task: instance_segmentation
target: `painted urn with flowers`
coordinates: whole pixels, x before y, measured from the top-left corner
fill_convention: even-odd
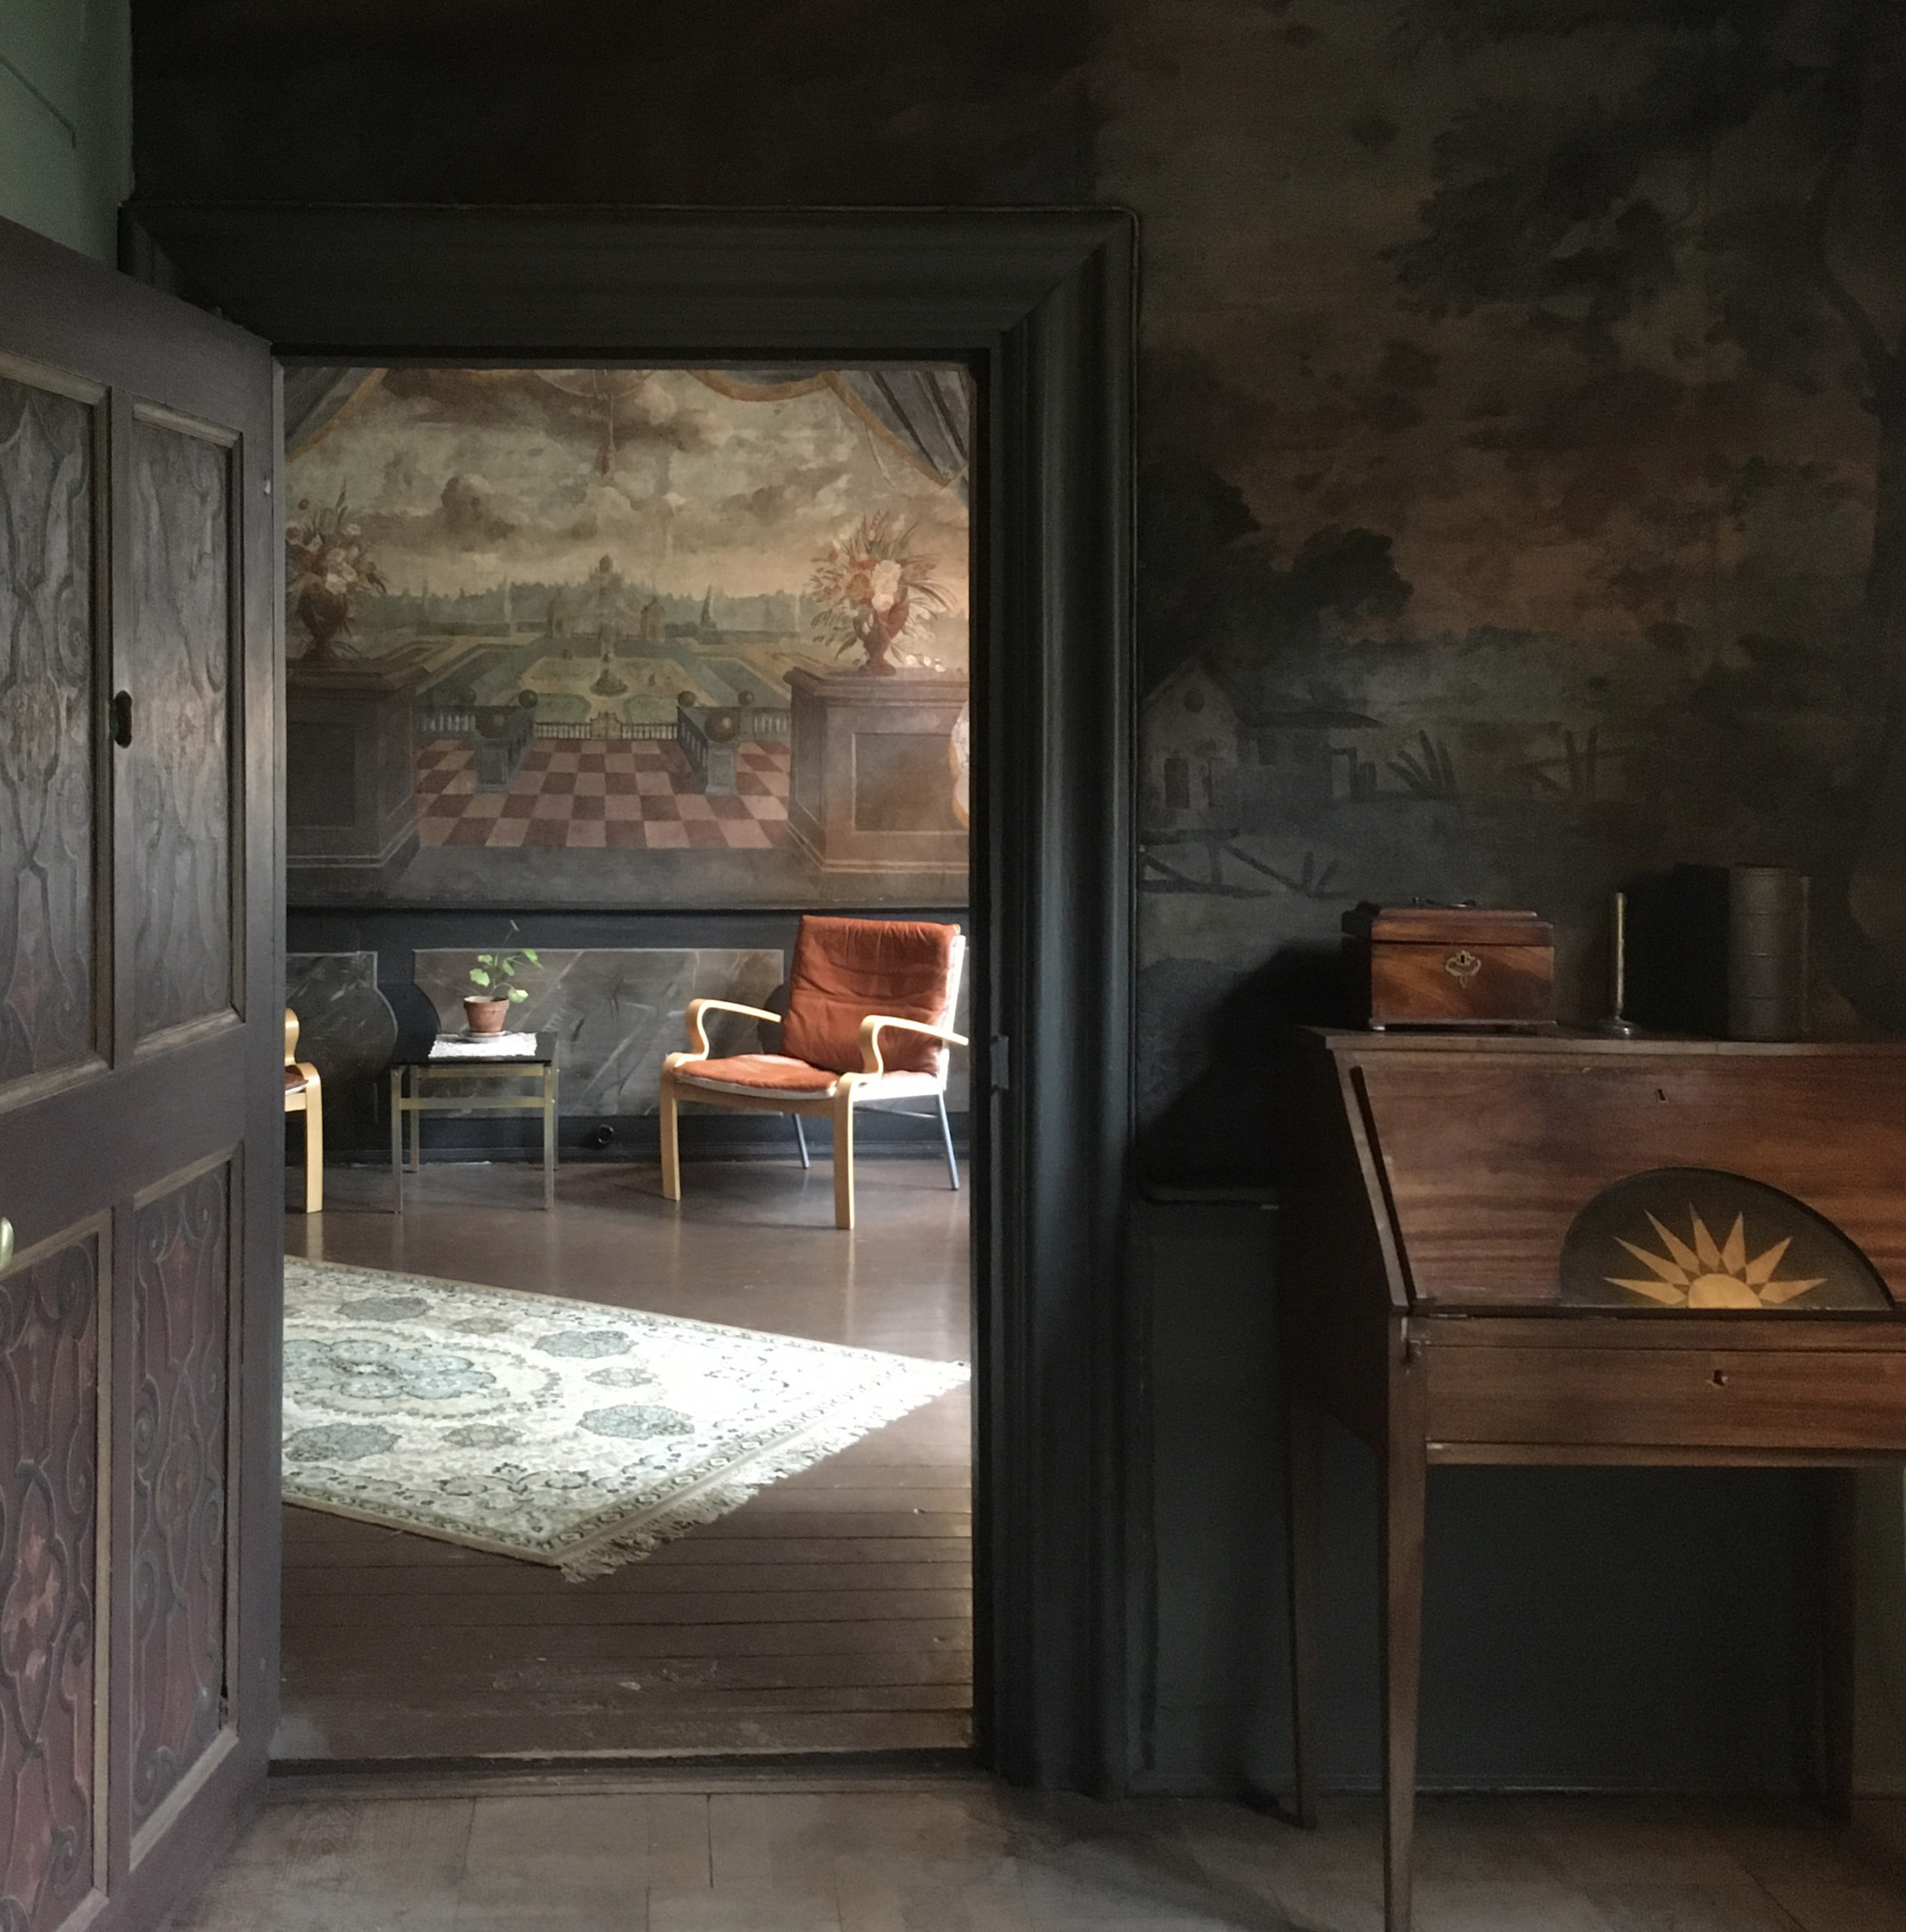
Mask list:
[[[286,526],[288,592],[295,614],[310,641],[301,662],[308,666],[334,662],[339,641],[348,631],[357,605],[367,593],[386,592],[386,583],[369,555],[359,526],[352,521],[346,496],[341,491],[335,504],[313,509],[308,498],[299,503],[300,520]]]
[[[919,555],[912,546],[915,528],[887,512],[866,515],[818,557],[808,592],[813,607],[811,627],[817,641],[839,657],[858,650],[864,671],[877,675],[892,675],[913,660],[919,646],[930,637],[933,614],[948,608],[948,599],[936,580],[937,560]]]

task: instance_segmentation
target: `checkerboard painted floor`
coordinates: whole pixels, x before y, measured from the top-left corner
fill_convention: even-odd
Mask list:
[[[787,843],[789,752],[786,745],[749,741],[737,747],[737,791],[731,795],[707,795],[683,753],[670,742],[586,739],[536,743],[507,792],[476,790],[471,747],[457,740],[435,740],[419,746],[417,783],[424,845],[614,849],[768,848]]]

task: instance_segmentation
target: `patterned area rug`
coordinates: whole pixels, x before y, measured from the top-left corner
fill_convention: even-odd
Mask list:
[[[690,1528],[727,1514],[767,1484],[805,1469],[968,1379],[965,1367],[533,1294],[294,1257],[286,1261],[283,1486],[286,1501],[560,1567],[573,1580],[607,1574]]]

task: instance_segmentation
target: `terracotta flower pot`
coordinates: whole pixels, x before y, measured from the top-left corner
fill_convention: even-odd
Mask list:
[[[501,1034],[511,1002],[507,999],[466,995],[463,1001],[470,1033],[479,1035]]]

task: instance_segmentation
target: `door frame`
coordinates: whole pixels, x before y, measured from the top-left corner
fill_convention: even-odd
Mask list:
[[[1134,1433],[1135,1309],[1124,1268],[1124,1202],[1132,1137],[1135,914],[1134,651],[1132,612],[1136,224],[1123,211],[660,211],[603,206],[483,208],[135,201],[123,223],[124,266],[263,334],[281,355],[373,367],[386,360],[892,355],[963,359],[977,371],[983,405],[974,505],[977,655],[971,897],[980,940],[974,995],[976,1734],[981,1761],[1018,1783],[1109,1792],[1125,1789],[1138,1757],[1134,1645],[1142,1601],[1126,1561],[1140,1474]]]

